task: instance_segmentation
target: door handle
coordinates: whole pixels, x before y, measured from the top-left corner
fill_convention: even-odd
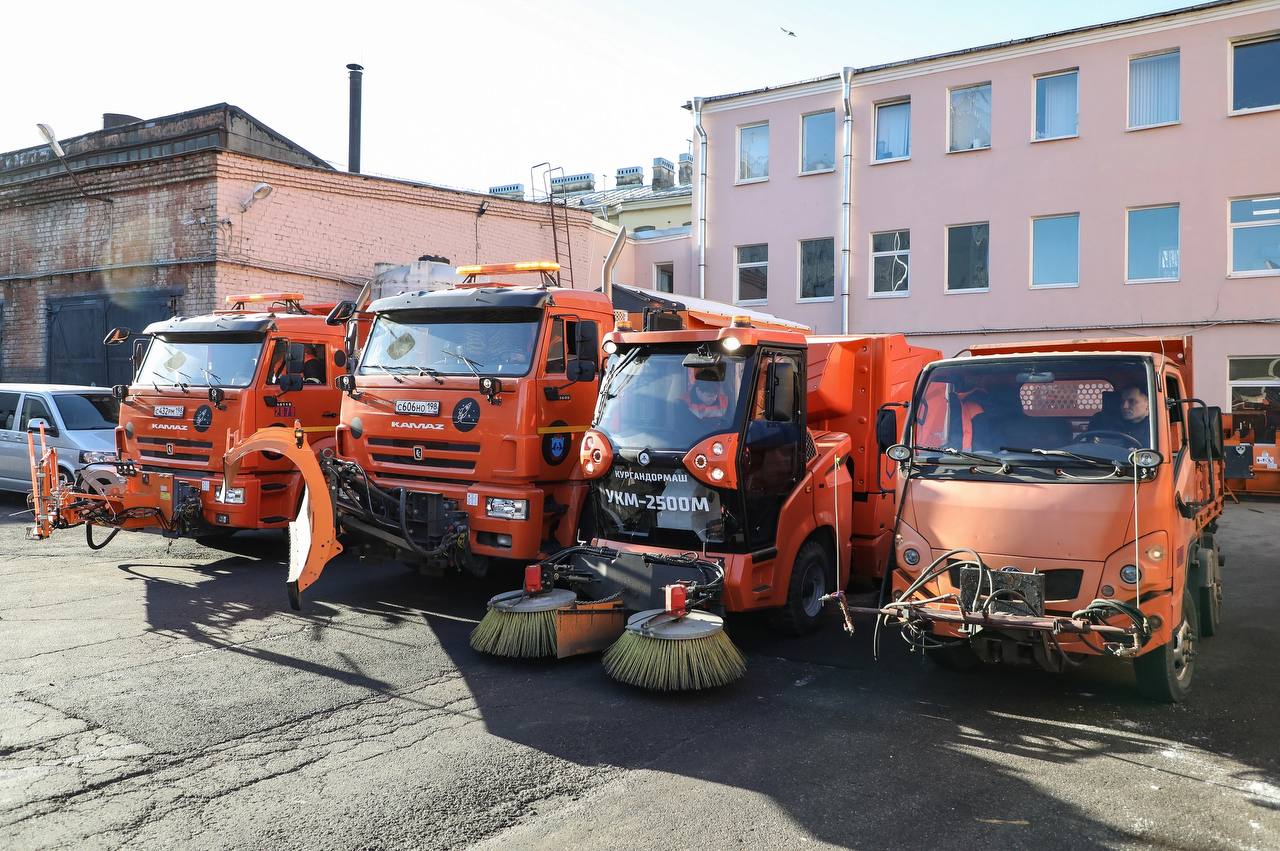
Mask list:
[[[322,412],[322,418],[334,418],[338,417],[338,412]]]

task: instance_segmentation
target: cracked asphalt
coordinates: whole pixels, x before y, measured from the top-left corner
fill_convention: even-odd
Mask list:
[[[994,669],[964,675],[931,669],[887,633],[875,660],[869,623],[849,640],[832,617],[824,631],[804,639],[775,639],[755,617],[732,619],[729,632],[749,657],[745,680],[715,692],[671,697],[642,693],[608,680],[595,657],[528,665],[479,657],[466,639],[491,590],[467,582],[431,583],[394,564],[336,563],[309,592],[304,613],[287,609],[281,537],[243,533],[215,548],[126,533],[100,552],[90,552],[76,529],[39,544],[23,540],[20,496],[0,501],[0,848],[543,848],[1052,847],[1280,848],[1280,629],[1273,614],[1280,595],[1280,501],[1230,505],[1222,527],[1228,550],[1223,631],[1203,645],[1194,694],[1180,707],[1149,704],[1133,694],[1129,672],[1105,661],[1062,676]]]

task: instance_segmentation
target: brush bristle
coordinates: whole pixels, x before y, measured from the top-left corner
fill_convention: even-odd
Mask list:
[[[556,610],[533,612],[508,612],[489,608],[481,622],[473,631],[470,638],[472,649],[492,655],[517,658],[539,658],[557,655]]]
[[[617,680],[643,688],[662,691],[683,691],[704,689],[725,685],[742,677],[746,669],[746,659],[723,630],[702,638],[671,640],[652,638],[628,630],[604,653],[603,662],[606,672]]]

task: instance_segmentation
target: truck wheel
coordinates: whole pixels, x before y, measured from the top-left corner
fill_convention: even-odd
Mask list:
[[[828,563],[826,551],[819,542],[810,540],[800,548],[792,568],[786,603],[773,614],[773,625],[776,630],[791,635],[801,635],[812,631],[818,627],[824,606],[821,598],[827,593]]]
[[[1190,590],[1186,589],[1183,596],[1181,622],[1174,628],[1172,639],[1160,647],[1136,658],[1134,664],[1138,689],[1143,696],[1153,700],[1172,703],[1181,702],[1189,693],[1194,672],[1195,657],[1198,650],[1199,631],[1196,604]]]

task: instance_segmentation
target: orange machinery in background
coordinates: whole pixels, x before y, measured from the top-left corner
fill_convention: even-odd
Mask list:
[[[84,524],[92,547],[91,526],[119,529],[154,529],[173,536],[225,533],[239,529],[282,528],[295,519],[303,492],[300,473],[281,457],[259,456],[245,463],[232,478],[224,481],[223,456],[239,436],[272,426],[297,427],[312,437],[313,452],[332,447],[342,399],[334,380],[345,367],[344,329],[326,319],[333,305],[303,304],[297,292],[229,296],[228,309],[197,317],[179,317],[150,324],[135,341],[133,383],[112,388],[121,405],[116,437],[116,462],[87,466],[75,484],[59,485],[55,453],[33,435],[29,438],[35,519],[28,535],[42,540],[58,529]],[[106,344],[122,344],[131,336],[129,329],[114,329]]]

